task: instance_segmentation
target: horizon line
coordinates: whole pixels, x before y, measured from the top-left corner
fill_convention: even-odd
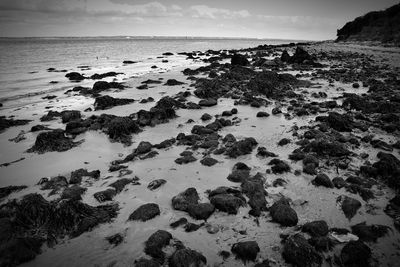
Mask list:
[[[142,38],[144,39],[163,38],[167,39],[168,38],[175,38],[198,39],[230,39],[265,40],[276,40],[299,41],[328,41],[321,39],[299,39],[279,38],[275,38],[271,37],[271,38],[264,37],[260,38],[256,37],[230,37],[226,36],[222,37],[210,36],[182,36],[178,35],[174,36],[156,35],[145,35],[141,36],[131,35],[100,35],[98,36],[0,36],[0,39],[50,39],[55,38],[53,39],[84,38],[113,38],[138,39]]]

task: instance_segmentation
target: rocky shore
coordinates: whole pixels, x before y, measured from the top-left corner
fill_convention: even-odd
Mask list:
[[[265,45],[247,49],[175,53],[166,52],[159,58],[161,62],[178,57],[187,59],[188,67],[121,80],[117,71],[90,75],[82,69],[64,74],[71,84],[68,90],[43,97],[41,102],[15,109],[2,102],[0,121],[0,143],[6,162],[0,162],[0,266],[49,266],[244,266],[396,266],[400,257],[400,85],[399,74],[400,50],[351,44],[324,42],[273,46]],[[135,64],[134,60],[120,63]]]

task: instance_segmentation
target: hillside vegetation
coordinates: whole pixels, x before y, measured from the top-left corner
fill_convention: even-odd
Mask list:
[[[341,29],[337,30],[337,41],[378,41],[384,43],[390,43],[398,45],[400,44],[400,3],[385,10],[370,12],[363,16],[359,17],[352,21],[345,24]]]

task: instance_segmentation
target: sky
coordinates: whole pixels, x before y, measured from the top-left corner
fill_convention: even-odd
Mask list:
[[[313,40],[335,39],[337,29],[341,28],[345,23],[370,11],[381,10],[398,3],[399,0],[244,0],[239,1],[233,0],[130,0],[0,0],[0,37],[40,37],[63,36],[188,36],[221,37],[273,38],[282,39]]]

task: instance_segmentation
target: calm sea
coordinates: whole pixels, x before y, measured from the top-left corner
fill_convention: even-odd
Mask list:
[[[32,94],[43,93],[66,89],[66,82],[65,73],[48,72],[47,68],[54,68],[58,70],[79,71],[78,66],[90,66],[92,73],[119,70],[120,72],[124,60],[140,61],[136,64],[129,66],[129,75],[141,75],[151,71],[151,65],[160,64],[158,57],[165,52],[184,52],[229,49],[236,49],[252,47],[264,44],[279,44],[293,42],[293,40],[269,40],[247,39],[201,39],[167,38],[132,38],[117,37],[113,38],[11,38],[0,39],[0,101],[3,102],[28,97]],[[185,63],[175,59],[174,64],[163,64],[162,68],[167,69]],[[52,81],[58,83],[50,83]]]

